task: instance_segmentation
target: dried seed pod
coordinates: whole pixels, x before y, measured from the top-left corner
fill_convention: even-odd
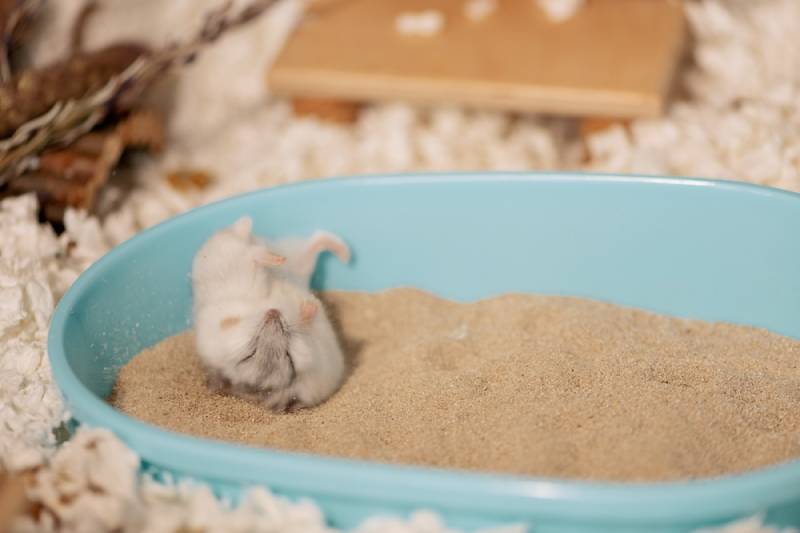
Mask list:
[[[115,130],[125,147],[145,148],[154,151],[162,151],[165,140],[165,135],[163,121],[160,115],[152,111],[135,111],[117,125]]]
[[[57,204],[78,207],[85,206],[88,202],[89,191],[86,185],[89,175],[84,175],[68,180],[57,174],[34,171],[16,178],[8,184],[8,192],[15,195],[30,193],[35,193],[41,205]]]
[[[107,132],[99,131],[93,131],[82,136],[77,139],[69,146],[70,150],[78,153],[97,157],[102,151],[105,140],[108,134]]]
[[[208,187],[213,180],[210,174],[202,170],[190,169],[182,169],[171,172],[167,175],[167,181],[171,187],[179,191],[185,192],[191,190],[202,190]]]
[[[631,123],[631,119],[604,117],[587,117],[580,121],[579,130],[580,136],[584,139],[592,134],[608,129],[614,126],[618,125],[628,130]]]
[[[54,222],[61,222],[66,207],[89,210],[93,208],[98,193],[108,180],[126,148],[136,148],[148,150],[158,150],[163,147],[164,137],[163,124],[160,116],[153,112],[134,112],[111,129],[92,132],[84,135],[66,148],[48,150],[39,155],[37,167],[9,181],[3,191],[4,195],[16,195],[34,192],[42,208],[45,218]]]
[[[349,101],[332,99],[314,98],[295,98],[292,102],[293,110],[294,114],[299,117],[312,117],[328,122],[344,124],[351,124],[357,121],[360,108],[358,103]]]
[[[91,210],[98,191],[107,180],[112,170],[119,160],[123,150],[122,144],[114,132],[106,135],[101,152],[95,156],[77,153],[67,149],[47,152],[41,156],[39,168],[18,177],[8,183],[7,191],[12,194],[21,194],[34,192],[43,206],[69,206],[80,209]]]
[[[18,128],[27,122],[46,113],[58,102],[75,100],[101,88],[111,79],[122,72],[139,57],[148,53],[148,49],[138,44],[128,43],[110,46],[97,51],[77,54],[64,61],[36,70],[27,70],[16,76],[8,83],[0,85],[0,138],[9,136]]]
[[[38,173],[59,176],[63,179],[69,181],[80,180],[82,176],[91,176],[95,170],[96,164],[99,153],[92,155],[81,153],[71,148],[70,149],[51,151],[43,153],[39,160]]]

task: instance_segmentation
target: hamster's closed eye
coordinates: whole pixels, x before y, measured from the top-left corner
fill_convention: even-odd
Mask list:
[[[243,358],[238,361],[237,366],[253,358],[256,354],[257,349],[256,346],[253,346],[250,352]]]

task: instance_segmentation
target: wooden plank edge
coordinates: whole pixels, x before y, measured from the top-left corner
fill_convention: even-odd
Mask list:
[[[294,69],[268,73],[267,82],[270,94],[277,97],[373,102],[403,101],[420,105],[436,105],[449,104],[499,111],[537,113],[579,117],[589,116],[623,118],[655,118],[663,115],[666,107],[665,97],[667,90],[660,88],[656,95],[651,95],[610,90],[538,87],[533,89],[528,85],[520,85],[450,80],[438,82],[429,79],[419,80],[407,77],[386,76],[382,77],[371,74],[328,74],[313,70]],[[452,88],[455,83],[459,85],[459,96],[454,98]]]

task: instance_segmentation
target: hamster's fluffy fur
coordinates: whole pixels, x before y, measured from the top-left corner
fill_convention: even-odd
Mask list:
[[[242,218],[232,226],[219,231],[210,237],[195,256],[192,272],[194,326],[197,353],[208,373],[210,386],[226,392],[259,401],[276,410],[314,406],[323,402],[339,388],[345,373],[345,360],[335,333],[321,303],[310,290],[308,284],[319,253],[332,249],[340,258],[349,259],[349,251],[342,241],[331,234],[319,232],[306,239],[267,242],[252,235],[250,218]]]

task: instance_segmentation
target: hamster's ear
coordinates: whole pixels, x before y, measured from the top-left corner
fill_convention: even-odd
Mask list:
[[[233,230],[235,234],[241,237],[245,237],[249,236],[252,230],[252,219],[248,216],[244,216],[236,221],[232,226],[232,230]]]

